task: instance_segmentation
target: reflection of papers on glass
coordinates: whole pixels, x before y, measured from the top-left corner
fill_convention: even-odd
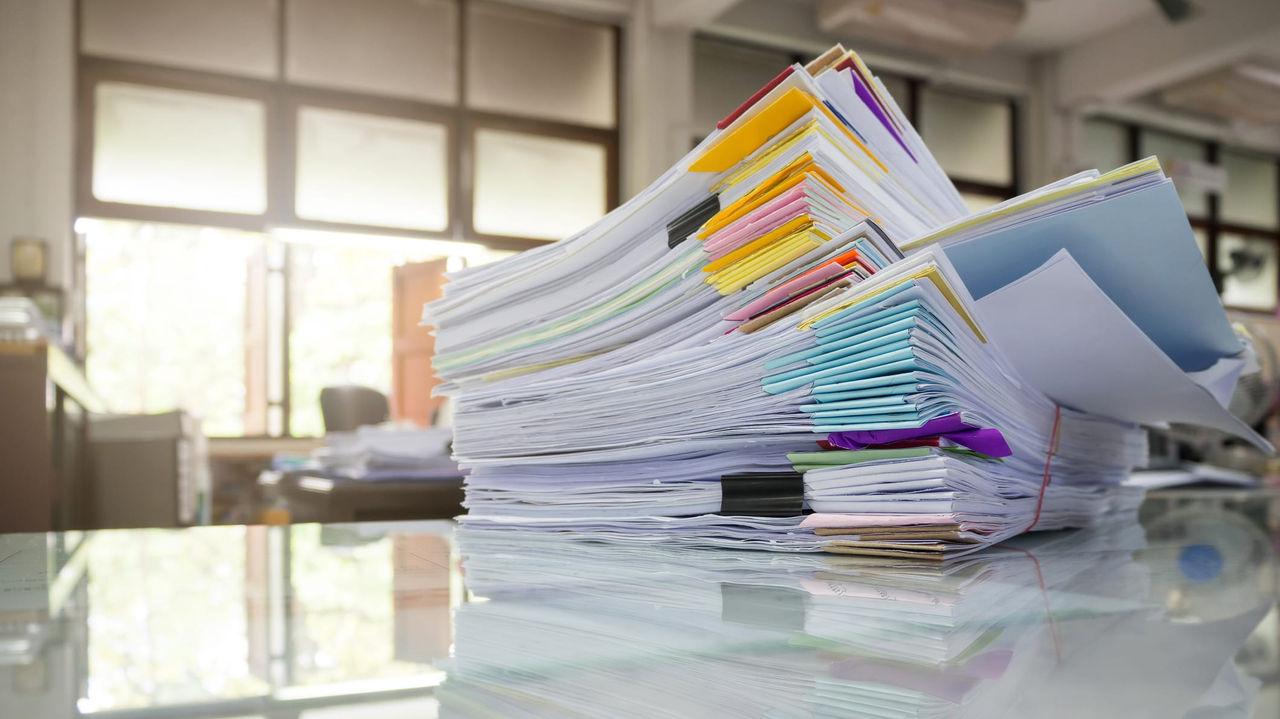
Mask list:
[[[8,621],[19,622],[46,614],[49,610],[50,579],[48,575],[48,551],[45,535],[41,534],[12,535],[0,535],[0,622]]]
[[[1125,483],[1130,486],[1141,487],[1148,490],[1188,485],[1203,484],[1243,487],[1256,487],[1260,485],[1260,478],[1247,473],[1205,464],[1187,463],[1176,469],[1135,471]]]
[[[1269,608],[1269,598],[1260,595],[1228,615],[1190,624],[1170,615],[1161,592],[1177,579],[1179,544],[1147,546],[1140,526],[1123,520],[1076,532],[1029,535],[943,568],[885,558],[800,555],[685,549],[665,545],[625,546],[468,526],[458,531],[469,590],[485,601],[462,605],[457,612],[454,656],[445,684],[437,691],[443,715],[456,716],[766,716],[1103,717],[1191,716],[1196,707],[1238,707],[1244,717],[1257,699],[1256,681],[1239,675],[1230,659]]]

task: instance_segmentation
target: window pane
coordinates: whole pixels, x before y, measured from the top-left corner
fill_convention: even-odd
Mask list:
[[[1277,185],[1277,167],[1276,160],[1227,151],[1223,153],[1222,158],[1228,181],[1226,194],[1221,197],[1222,218],[1225,222],[1275,230],[1280,220],[1280,209],[1277,205],[1280,200]]]
[[[447,129],[442,125],[403,119],[308,107],[299,110],[296,210],[299,217],[316,220],[436,231],[445,229],[448,222],[446,164]]]
[[[1224,276],[1222,296],[1223,302],[1228,306],[1274,312],[1277,302],[1277,284],[1280,278],[1277,268],[1278,256],[1276,241],[1270,239],[1244,236],[1232,233],[1222,233],[1218,241],[1218,266]]]
[[[82,0],[81,50],[87,54],[209,71],[266,78],[275,77],[277,66],[277,0]]]
[[[1005,198],[991,195],[983,195],[961,192],[961,197],[970,212],[977,212],[988,208],[1003,202]]]
[[[695,131],[701,135],[709,134],[719,122],[791,64],[789,55],[782,52],[748,46],[706,37],[696,37],[694,43],[694,93]]]
[[[1143,130],[1140,134],[1140,156],[1145,157],[1153,155],[1158,157],[1167,174],[1178,159],[1205,162],[1205,144],[1199,141],[1153,130]],[[1200,217],[1207,215],[1207,193],[1200,191],[1183,191],[1179,188],[1179,194],[1185,209],[1189,215]]]
[[[558,240],[579,230],[604,215],[606,208],[606,149],[599,144],[486,129],[480,129],[475,134],[474,207],[473,222],[477,233]]]
[[[264,136],[265,112],[261,102],[242,98],[115,83],[101,83],[96,89],[92,190],[95,197],[103,201],[256,214],[264,212],[266,205]]]
[[[615,91],[616,75],[614,28],[608,26],[504,6],[474,2],[467,5],[467,106],[478,109],[608,128],[616,125]]]
[[[920,127],[923,138],[944,170],[954,178],[1000,185],[1012,184],[1011,135],[1012,131],[1011,108],[1007,102],[966,96],[925,87],[921,92]]]
[[[1199,227],[1193,227],[1193,234],[1202,257],[1207,258],[1209,241],[1207,229]]]
[[[288,0],[286,75],[293,82],[448,104],[457,103],[457,3],[452,0],[383,0],[355,3],[348,0]]]
[[[909,115],[910,111],[910,93],[907,79],[900,76],[877,73],[877,77],[889,92],[897,105],[905,115]]]
[[[218,229],[124,221],[93,221],[86,231],[87,376],[110,410],[121,412],[159,412],[180,408],[204,417],[203,430],[210,435],[243,435],[245,406],[245,306],[248,258],[261,247],[262,236]]]
[[[1116,122],[1100,119],[1089,118],[1084,120],[1081,127],[1081,146],[1078,155],[1081,161],[1081,169],[1096,169],[1106,172],[1124,165],[1130,161],[1128,130],[1124,125]]]
[[[401,240],[398,248],[372,249],[360,246],[361,236],[336,233],[306,233],[333,241],[327,245],[290,242],[290,268],[291,320],[289,342],[291,368],[289,374],[291,403],[290,432],[294,435],[322,435],[324,430],[318,395],[324,386],[350,384],[368,386],[390,395],[392,371],[392,271],[396,265],[440,256],[430,248],[414,249],[415,240]],[[344,238],[350,238],[349,243],[337,244]]]

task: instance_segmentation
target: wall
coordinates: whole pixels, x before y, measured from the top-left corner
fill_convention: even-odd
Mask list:
[[[689,139],[693,131],[692,32],[688,27],[659,27],[654,24],[651,5],[641,1],[624,27],[622,158],[621,196],[624,200],[640,192],[691,149]]]
[[[74,29],[72,0],[0,0],[0,284],[11,281],[9,241],[16,235],[46,238],[50,245],[49,282],[62,287],[69,287],[73,211],[73,167]]]

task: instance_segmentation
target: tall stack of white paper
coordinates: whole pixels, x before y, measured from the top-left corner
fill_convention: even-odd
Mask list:
[[[1143,422],[1180,421],[1219,427],[1267,445],[1222,406],[1249,359],[1222,311],[1173,188],[1154,160],[1074,176],[967,218],[959,195],[882,86],[854,54],[837,47],[805,68],[795,64],[723,122],[702,144],[639,195],[574,237],[494,264],[453,274],[443,297],[423,312],[437,334],[435,369],[457,403],[454,453],[468,471],[468,521],[628,542],[663,542],[945,559],[1027,531],[1084,525],[1132,499],[1115,489],[1146,456]]]

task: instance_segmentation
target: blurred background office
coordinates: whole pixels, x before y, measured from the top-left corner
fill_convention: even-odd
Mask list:
[[[882,79],[975,210],[1085,168],[1109,168],[1155,154],[1175,180],[1224,301],[1256,334],[1265,369],[1240,409],[1266,425],[1274,399],[1280,250],[1280,4],[1261,0],[368,0],[0,0],[0,293],[7,330],[0,340],[1,530],[447,516],[458,511],[457,478],[435,457],[447,455],[447,439],[426,433],[433,456],[407,457],[414,427],[448,424],[448,407],[429,395],[431,336],[417,324],[423,302],[438,295],[445,271],[485,263],[566,235],[594,220],[652,181],[778,71],[840,42],[858,50]],[[354,430],[386,420],[401,428],[384,433]]]

